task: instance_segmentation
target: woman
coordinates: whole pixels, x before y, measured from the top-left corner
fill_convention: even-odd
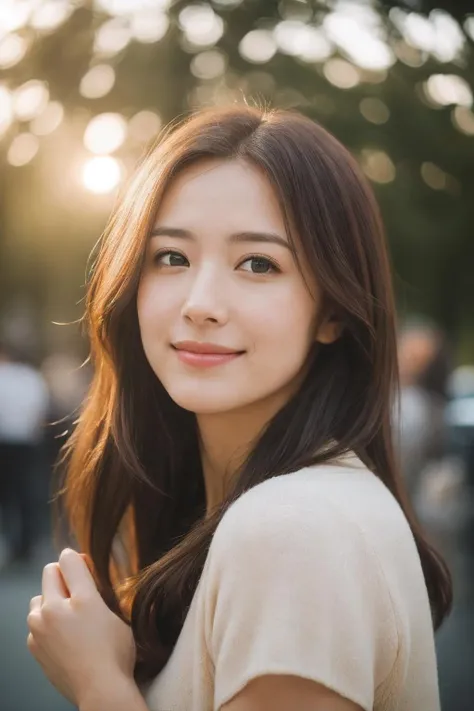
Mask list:
[[[198,711],[308,710],[347,711],[438,710],[439,704],[433,634],[451,606],[450,577],[443,563],[424,540],[406,505],[392,453],[390,411],[396,376],[395,318],[386,250],[374,197],[349,153],[322,128],[298,114],[234,107],[201,112],[167,135],[146,158],[106,230],[89,287],[86,310],[96,374],[70,447],[68,471],[61,498],[79,547],[93,569],[93,578],[80,554],[67,550],[43,572],[43,595],[31,602],[29,647],[55,685],[83,711],[107,710]]]

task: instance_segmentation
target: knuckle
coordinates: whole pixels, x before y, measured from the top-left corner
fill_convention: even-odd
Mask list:
[[[36,641],[33,635],[30,633],[27,638],[27,647],[30,652],[34,656],[37,654],[38,650],[38,646]]]
[[[43,570],[43,574],[48,574],[48,575],[52,573],[56,570],[57,566],[57,563],[53,562],[52,562],[45,565]]]
[[[38,631],[40,627],[41,618],[37,611],[33,610],[27,616],[27,625],[30,631]]]
[[[41,607],[42,598],[41,594],[30,599],[29,610],[32,611],[37,608]]]
[[[66,548],[62,550],[59,557],[59,561],[63,560],[70,557],[73,552],[71,549],[67,548]]]

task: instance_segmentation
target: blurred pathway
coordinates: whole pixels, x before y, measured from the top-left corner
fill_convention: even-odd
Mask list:
[[[452,613],[442,626],[437,635],[437,647],[442,706],[442,711],[473,711],[474,707],[474,498],[466,496],[460,506],[454,507],[449,514],[426,522],[433,539],[445,557],[452,572],[454,583],[454,604]]]

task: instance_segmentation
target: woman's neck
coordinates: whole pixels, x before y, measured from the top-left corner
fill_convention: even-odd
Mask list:
[[[201,456],[208,513],[223,500],[227,492],[228,484],[232,476],[244,462],[266,425],[282,406],[288,398],[289,394],[280,392],[267,399],[254,403],[248,407],[224,413],[200,414],[196,415],[199,433]]]
[[[251,419],[236,413],[223,414],[199,415],[197,419],[199,431],[201,456],[207,507],[208,513],[224,499],[229,481],[232,476],[245,460],[260,430]]]

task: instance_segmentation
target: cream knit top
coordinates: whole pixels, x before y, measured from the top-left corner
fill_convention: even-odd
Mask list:
[[[150,711],[217,711],[252,679],[267,674],[289,674],[315,680],[360,705],[366,711],[440,711],[434,638],[427,592],[415,543],[403,512],[385,485],[354,456],[349,454],[339,465],[322,465],[271,478],[242,495],[225,513],[214,535],[204,569],[176,645],[165,667],[143,692]]]

